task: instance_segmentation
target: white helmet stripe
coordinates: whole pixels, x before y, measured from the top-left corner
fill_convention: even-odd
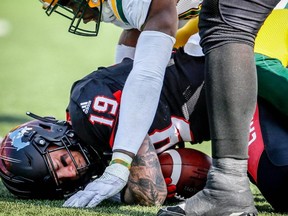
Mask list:
[[[182,160],[180,155],[176,150],[172,149],[166,151],[164,152],[170,154],[171,157],[173,162],[172,175],[171,173],[172,184],[175,184],[175,186],[178,182],[179,181],[182,169]]]

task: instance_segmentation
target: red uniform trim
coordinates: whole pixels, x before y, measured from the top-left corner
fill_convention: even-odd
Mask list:
[[[250,126],[250,133],[249,144],[248,153],[249,157],[248,162],[248,171],[256,183],[257,183],[257,174],[259,162],[261,156],[263,151],[264,151],[264,143],[261,130],[259,118],[259,113],[258,106],[257,106],[252,120]]]
[[[114,143],[116,131],[116,127],[118,122],[119,115],[119,111],[118,109],[117,113],[113,127],[109,141],[109,144],[112,150]],[[116,91],[113,95],[118,103],[119,104],[120,104],[122,92],[123,91],[120,90]]]

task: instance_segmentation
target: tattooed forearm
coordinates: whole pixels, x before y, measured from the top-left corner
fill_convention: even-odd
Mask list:
[[[133,160],[126,192],[124,197],[126,202],[130,204],[134,204],[147,205],[149,206],[154,205],[159,205],[163,204],[166,198],[167,192],[166,186],[161,170],[160,164],[155,149],[147,135],[140,149],[137,154]]]

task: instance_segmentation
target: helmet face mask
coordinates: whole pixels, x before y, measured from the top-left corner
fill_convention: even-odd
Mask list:
[[[81,189],[90,181],[93,176],[102,174],[105,167],[101,161],[98,152],[91,151],[88,147],[81,143],[68,122],[61,122],[49,117],[44,117],[45,121],[37,120],[30,121],[17,127],[9,132],[4,138],[0,146],[0,176],[3,183],[10,192],[15,195],[22,198],[59,199],[69,196]],[[77,178],[73,179],[59,179],[56,173],[56,169],[52,163],[51,153],[59,151],[64,149],[67,152],[73,163],[76,169],[76,174]],[[79,151],[85,160],[85,166],[79,167],[72,154],[72,151]]]
[[[74,179],[78,179],[85,175],[88,170],[89,173],[89,166],[91,166],[91,163],[86,149],[85,149],[77,142],[72,143],[70,138],[73,137],[76,135],[71,131],[70,130],[67,134],[69,138],[65,137],[62,138],[62,141],[63,145],[59,146],[49,146],[48,148],[43,155],[44,156],[46,161],[47,161],[46,165],[49,167],[50,175],[51,176],[53,176],[57,186],[61,186],[63,179],[59,179],[58,175],[57,174],[57,169],[55,166],[51,155],[56,152],[63,150],[67,153],[67,157],[69,157],[73,164],[76,169],[76,178]],[[82,155],[85,162],[85,166],[79,166],[79,165],[76,161],[75,157],[73,156],[72,151],[75,151],[80,152],[81,156]],[[67,164],[64,157],[60,157],[61,163],[67,166]]]
[[[43,156],[47,166],[50,172],[50,176],[54,176],[53,177],[56,183],[56,185],[61,187],[62,181],[58,176],[57,173],[57,169],[54,164],[51,155],[52,154],[63,149],[66,151],[70,158],[76,169],[76,174],[77,178],[78,178],[85,174],[88,169],[89,165],[91,164],[89,159],[79,143],[71,143],[70,139],[64,136],[62,139],[63,145],[61,146],[49,146],[45,152],[43,152]],[[86,166],[80,167],[79,166],[76,161],[73,155],[72,156],[72,151],[76,151],[81,152],[81,155],[84,156]],[[69,135],[75,136],[74,135],[74,134],[68,131]],[[54,148],[49,148],[49,147],[53,147]],[[66,161],[62,162],[65,163],[65,162]]]
[[[49,16],[54,12],[70,20],[71,22],[68,29],[70,33],[82,36],[86,36],[90,37],[97,36],[99,31],[101,19],[102,9],[102,1],[104,0],[100,0],[96,7],[92,7],[90,2],[94,2],[91,0],[76,0],[40,0],[43,4],[43,9],[45,9],[45,13]],[[89,21],[94,21],[94,23]]]

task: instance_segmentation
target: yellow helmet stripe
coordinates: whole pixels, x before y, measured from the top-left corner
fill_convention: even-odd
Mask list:
[[[102,1],[102,4],[104,0],[95,0],[97,1],[93,0],[95,1],[91,0],[87,0],[88,2],[89,7],[93,8],[101,6],[100,5]]]
[[[57,0],[39,0],[43,5],[43,9],[47,9],[51,4],[52,7],[56,5],[55,4],[59,1]]]

